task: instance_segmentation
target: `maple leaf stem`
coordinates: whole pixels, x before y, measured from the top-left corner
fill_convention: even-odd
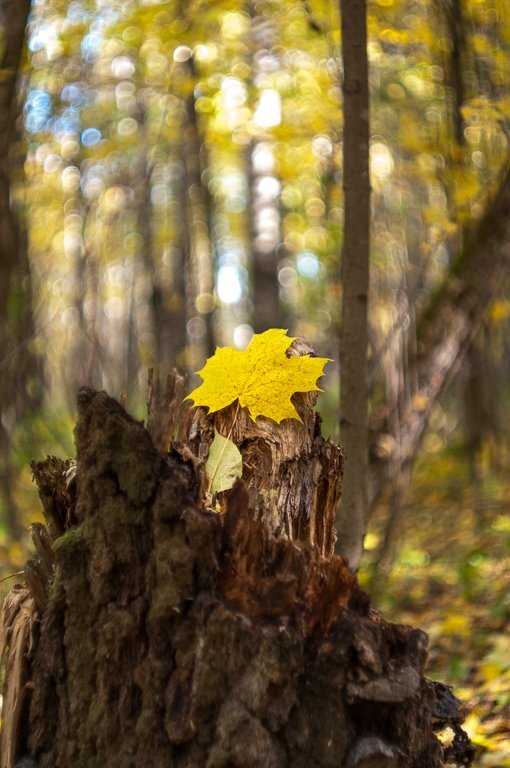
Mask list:
[[[9,579],[12,578],[16,577],[16,576],[24,574],[26,572],[23,570],[11,574],[1,579],[0,578],[0,583],[4,582]]]
[[[221,450],[217,460],[216,465],[210,478],[208,486],[207,493],[210,493],[212,485],[222,458],[222,457],[227,445],[227,442],[225,442]],[[225,438],[227,441],[230,440],[239,409],[239,400],[238,398],[235,412],[232,421],[227,437]]]

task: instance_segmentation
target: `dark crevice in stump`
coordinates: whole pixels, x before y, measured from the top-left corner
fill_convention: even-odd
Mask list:
[[[24,703],[24,723],[16,722],[11,760],[25,758],[31,768],[330,768],[369,768],[373,766],[440,768],[446,755],[433,730],[449,725],[462,735],[456,700],[424,678],[427,638],[422,631],[389,623],[372,615],[368,598],[342,559],[332,555],[333,524],[318,518],[339,496],[342,452],[322,438],[310,403],[302,396],[303,425],[247,424],[242,416],[233,433],[245,457],[257,457],[256,444],[274,458],[264,471],[273,484],[268,490],[256,481],[254,468],[226,495],[224,515],[203,509],[203,465],[213,420],[201,412],[187,416],[177,441],[166,456],[156,450],[147,430],[104,393],[81,390],[78,400],[76,476],[67,464],[51,458],[34,466],[48,524],[53,520],[51,578],[35,568],[35,581],[43,596],[31,612],[33,630],[24,670],[29,685]],[[294,449],[277,455],[277,430],[296,435]],[[469,748],[465,742],[452,759],[468,761]],[[0,768],[14,768],[5,761],[6,739],[4,726]],[[298,509],[285,508],[285,498],[300,499]],[[159,451],[171,432],[161,427]],[[4,644],[9,654],[13,646],[12,632]],[[279,483],[287,484],[287,497],[281,495]]]

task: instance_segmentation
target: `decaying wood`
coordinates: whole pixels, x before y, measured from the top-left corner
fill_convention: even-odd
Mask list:
[[[26,726],[28,719],[28,708],[30,688],[31,664],[35,648],[34,627],[37,617],[35,603],[29,589],[16,585],[9,593],[4,602],[0,618],[0,663],[5,663],[5,676],[2,694],[2,726],[0,732],[0,768],[13,768],[16,757],[23,748],[23,739],[26,739]]]
[[[168,374],[163,389],[161,385],[159,379],[154,377],[154,370],[149,368],[148,377],[147,423],[147,429],[152,439],[154,446],[164,455],[168,452],[172,443],[177,425],[180,409],[185,392],[185,378],[175,370]]]
[[[254,482],[239,481],[224,499],[225,514],[215,514],[203,508],[203,461],[191,452],[201,443],[175,444],[165,457],[156,450],[146,429],[105,394],[83,389],[78,398],[76,475],[69,489],[66,464],[57,469],[54,458],[37,465],[36,478],[47,514],[63,522],[65,531],[52,542],[54,561],[30,663],[30,714],[12,737],[13,758],[39,768],[316,768],[388,766],[403,768],[440,768],[445,753],[433,732],[437,723],[454,722],[460,729],[458,711],[449,699],[441,707],[434,687],[423,677],[427,641],[425,633],[372,616],[368,598],[341,558],[324,555],[326,537],[292,539],[292,529],[279,536],[280,526],[268,525],[267,497]],[[301,404],[304,426],[301,435],[312,460],[320,435],[305,402]],[[276,433],[268,429],[248,438],[273,452]],[[206,433],[203,413],[199,422],[190,421]],[[303,471],[302,482],[313,482]]]

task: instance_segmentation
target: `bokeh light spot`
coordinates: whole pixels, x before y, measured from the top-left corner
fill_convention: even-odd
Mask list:
[[[253,336],[254,331],[251,325],[245,324],[240,324],[234,329],[233,336],[233,342],[237,349],[243,349],[247,347],[251,340]]]
[[[101,139],[102,135],[100,130],[96,128],[87,128],[82,132],[81,137],[81,142],[84,146],[89,147],[95,146]]]
[[[310,251],[304,251],[298,255],[296,261],[297,270],[300,275],[309,279],[317,278],[319,271],[319,261],[316,255]]]
[[[219,267],[217,281],[217,290],[220,300],[225,304],[232,304],[238,302],[242,295],[242,288],[240,280],[239,271],[235,266],[229,265]]]

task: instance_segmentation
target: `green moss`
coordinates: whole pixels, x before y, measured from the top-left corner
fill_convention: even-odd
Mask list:
[[[77,546],[81,546],[84,540],[84,532],[82,526],[76,526],[67,531],[58,538],[56,540],[53,545],[55,553],[59,553],[59,554],[69,548],[74,548]]]

